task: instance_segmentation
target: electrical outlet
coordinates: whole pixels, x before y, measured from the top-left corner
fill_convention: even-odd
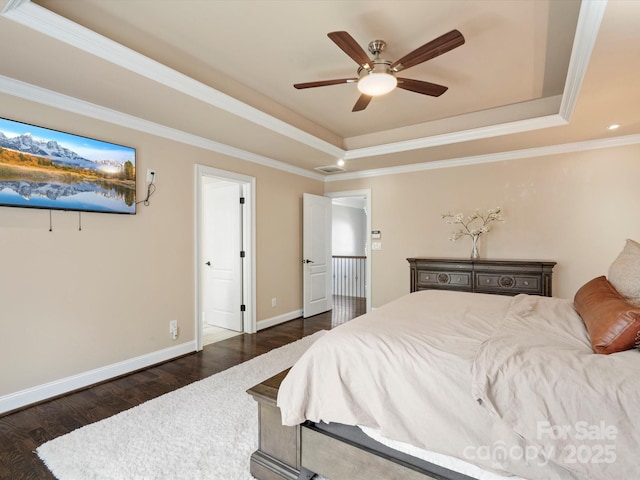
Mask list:
[[[155,180],[156,173],[155,170],[151,169],[147,169],[147,173],[146,178],[147,183],[153,183]]]
[[[171,335],[173,340],[176,340],[178,336],[178,321],[176,320],[171,320],[169,323],[169,332]]]
[[[272,307],[276,307],[277,303],[277,299],[275,297],[273,298],[272,299],[272,303],[271,301]]]

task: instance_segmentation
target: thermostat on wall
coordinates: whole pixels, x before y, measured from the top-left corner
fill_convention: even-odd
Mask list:
[[[381,237],[381,231],[377,230],[373,230],[371,233],[371,238],[374,239],[380,239]]]

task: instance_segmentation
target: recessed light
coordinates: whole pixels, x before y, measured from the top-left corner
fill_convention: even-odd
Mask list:
[[[340,159],[337,161],[337,165],[341,167],[344,166],[345,162],[343,159]]]
[[[607,127],[609,131],[610,130],[614,130],[620,127],[620,125],[618,124],[612,124]]]

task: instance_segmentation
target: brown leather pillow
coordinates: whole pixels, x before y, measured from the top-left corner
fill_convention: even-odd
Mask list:
[[[621,296],[609,282],[605,276],[601,276],[589,281],[577,291],[574,300],[574,305],[577,311],[582,318],[588,331],[594,352],[608,354],[626,350],[633,348],[640,334],[640,308],[630,304]]]

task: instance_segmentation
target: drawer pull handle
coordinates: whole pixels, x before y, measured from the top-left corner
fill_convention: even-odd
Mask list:
[[[511,277],[501,277],[499,281],[500,285],[504,287],[509,287],[513,286],[514,282],[514,279]]]
[[[439,274],[437,278],[439,283],[448,283],[450,279],[449,275],[442,273],[443,274]]]
[[[428,275],[426,275],[426,279],[429,280],[430,278],[430,276]]]
[[[524,285],[527,286],[529,285],[529,282],[528,281],[524,281]]]

